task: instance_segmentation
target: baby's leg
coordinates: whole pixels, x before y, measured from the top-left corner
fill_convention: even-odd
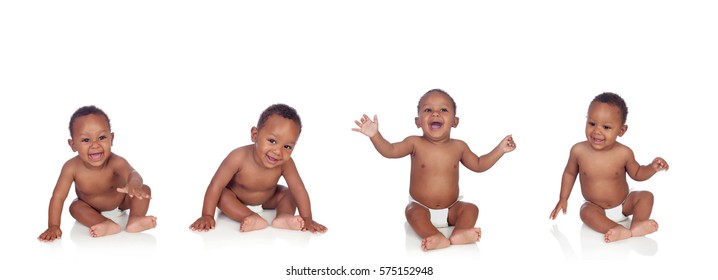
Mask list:
[[[592,229],[599,232],[604,233],[604,240],[607,242],[617,241],[631,237],[631,232],[621,225],[609,219],[605,214],[605,210],[597,205],[590,202],[585,202],[581,208],[580,215],[583,222]]]
[[[454,204],[449,210],[449,215],[448,219],[449,225],[453,225],[455,226],[454,230],[449,238],[452,244],[467,244],[479,242],[481,235],[481,229],[478,227],[474,227],[478,216],[479,210],[477,206],[473,204],[459,201]]]
[[[77,199],[70,204],[69,210],[72,216],[80,223],[90,228],[90,235],[93,237],[97,237],[119,233],[121,231],[121,227],[116,223],[100,214],[101,213],[82,200]]]
[[[445,248],[452,244],[448,238],[447,238],[431,223],[429,210],[422,206],[411,201],[406,207],[405,214],[408,222],[412,228],[422,239],[422,243],[421,245],[423,250],[428,250]]]
[[[643,236],[657,231],[658,227],[658,223],[654,219],[649,219],[651,214],[654,201],[654,197],[653,194],[647,191],[637,191],[629,193],[623,206],[623,211],[629,215],[633,215],[633,220],[631,224],[630,229],[632,236]]]
[[[141,232],[156,227],[156,222],[157,218],[153,216],[146,216],[149,207],[150,199],[141,199],[137,197],[131,198],[127,194],[120,207],[122,209],[127,209],[128,206],[130,210],[128,221],[126,227],[126,232]],[[149,195],[151,195],[151,189],[147,185],[143,185],[143,190]]]
[[[241,223],[239,231],[244,232],[262,229],[267,227],[268,223],[256,213],[247,208],[231,190],[226,188],[222,190],[218,204],[218,208],[226,215],[232,219]]]
[[[276,228],[295,230],[301,230],[304,226],[304,219],[294,215],[296,208],[296,202],[287,187],[280,185],[278,185],[274,195],[269,200],[263,204],[263,208],[268,209],[276,208],[276,216],[271,225]]]

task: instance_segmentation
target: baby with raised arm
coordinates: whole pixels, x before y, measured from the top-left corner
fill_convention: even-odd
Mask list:
[[[60,227],[61,216],[64,202],[74,182],[77,198],[69,207],[70,214],[79,222],[89,228],[91,237],[97,237],[120,233],[121,226],[105,216],[129,209],[130,211],[125,231],[130,232],[139,232],[156,227],[156,217],[146,215],[149,207],[151,191],[149,187],[143,184],[143,180],[139,173],[122,157],[111,152],[114,135],[110,127],[110,121],[105,112],[94,106],[86,106],[80,108],[72,115],[69,126],[71,138],[67,141],[72,150],[79,153],[64,164],[50,200],[48,227],[37,239],[47,242],[60,238],[62,234]]]
[[[284,104],[274,104],[267,108],[261,115],[257,125],[251,129],[251,140],[254,144],[243,146],[231,151],[218,168],[207,189],[204,199],[202,216],[189,226],[192,231],[207,231],[215,227],[215,211],[218,207],[224,214],[240,223],[240,232],[247,232],[266,228],[270,224],[248,206],[256,206],[262,209],[276,209],[276,216],[271,224],[276,228],[324,233],[328,229],[313,220],[309,196],[301,179],[294,161],[291,157],[301,131],[301,121],[295,109]],[[285,178],[287,187],[277,184],[281,176]],[[297,207],[300,215],[294,216]]]
[[[657,157],[648,165],[641,165],[637,162],[631,149],[617,141],[617,137],[624,135],[628,128],[626,121],[628,111],[625,101],[615,93],[606,92],[596,96],[589,106],[585,130],[587,140],[577,143],[571,148],[569,158],[563,174],[559,200],[549,217],[554,220],[560,212],[566,213],[568,199],[577,176],[580,178],[581,191],[585,200],[580,211],[581,220],[592,229],[604,234],[604,242],[612,242],[637,236],[643,236],[657,231],[658,225],[656,221],[650,218],[654,201],[653,194],[647,191],[629,191],[626,175],[637,181],[647,180],[660,170],[668,170],[669,166],[664,159]],[[634,215],[629,229],[618,223],[626,220],[628,215]]]
[[[355,121],[358,127],[352,129],[368,136],[378,152],[386,158],[400,158],[411,154],[410,201],[405,210],[406,219],[415,232],[422,238],[422,250],[428,250],[444,248],[454,244],[468,244],[478,242],[481,237],[481,229],[475,226],[478,216],[478,207],[471,203],[460,201],[459,190],[459,162],[474,172],[482,172],[488,170],[506,153],[513,151],[516,147],[511,135],[506,136],[492,151],[479,157],[471,151],[466,143],[460,140],[450,138],[451,129],[457,127],[459,119],[456,115],[456,103],[449,94],[439,89],[433,89],[423,95],[418,104],[418,115],[415,119],[416,127],[422,129],[423,136],[410,136],[398,143],[389,143],[378,130],[378,120],[376,116],[372,119],[365,115],[359,121]],[[436,227],[456,226],[448,239]]]

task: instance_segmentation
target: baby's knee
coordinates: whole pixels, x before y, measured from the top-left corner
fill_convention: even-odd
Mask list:
[[[151,195],[152,192],[150,187],[147,185],[143,185],[142,187],[143,191],[144,191],[149,195]]]
[[[82,201],[78,199],[76,199],[70,204],[69,209],[70,214],[74,217],[79,214],[82,210],[88,207],[89,205]]]

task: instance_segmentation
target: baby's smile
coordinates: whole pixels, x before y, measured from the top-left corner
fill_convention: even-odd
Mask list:
[[[433,129],[440,129],[443,125],[442,123],[438,122],[431,122],[430,127]]]
[[[102,152],[99,152],[95,153],[89,153],[88,155],[90,160],[95,161],[100,161],[98,160],[102,159],[104,153]]]

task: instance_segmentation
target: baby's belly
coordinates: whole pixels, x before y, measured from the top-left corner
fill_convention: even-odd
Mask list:
[[[99,211],[107,211],[112,210],[118,208],[124,199],[127,194],[117,192],[113,190],[115,193],[109,193],[98,195],[94,195],[78,194],[78,199],[88,204]]]
[[[260,205],[264,203],[268,200],[274,195],[276,191],[276,187],[259,191],[249,190],[239,187],[232,187],[230,189],[244,205]]]
[[[446,208],[453,204],[458,198],[458,188],[455,190],[447,189],[434,191],[432,192],[419,190],[415,191],[410,189],[410,193],[413,199],[430,208],[437,209],[441,209]]]

